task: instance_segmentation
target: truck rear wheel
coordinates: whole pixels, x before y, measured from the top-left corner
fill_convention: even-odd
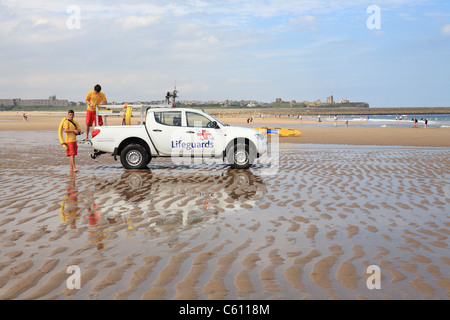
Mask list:
[[[150,160],[150,156],[147,151],[142,145],[138,144],[129,144],[121,151],[120,155],[120,159],[122,164],[125,169],[141,169],[146,168]]]
[[[251,167],[256,157],[255,152],[248,144],[238,143],[239,144],[232,145],[227,152],[227,160],[231,167],[235,169],[247,169]]]

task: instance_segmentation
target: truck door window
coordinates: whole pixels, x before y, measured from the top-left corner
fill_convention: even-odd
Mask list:
[[[181,111],[168,111],[166,112],[155,112],[154,114],[155,120],[156,122],[164,125],[173,126],[181,126]]]
[[[187,126],[190,127],[197,127],[208,128],[212,127],[212,123],[210,119],[207,118],[200,114],[192,112],[186,112]]]

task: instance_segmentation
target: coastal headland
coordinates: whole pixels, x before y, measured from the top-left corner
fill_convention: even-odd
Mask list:
[[[301,114],[302,115],[320,115],[324,116],[329,115],[393,115],[416,114],[445,114],[450,113],[450,107],[418,107],[414,108],[410,107],[386,108],[312,108],[294,108],[247,108],[227,109],[223,108],[219,109],[204,109],[213,116],[224,115],[241,115],[262,114],[270,116],[284,116]]]

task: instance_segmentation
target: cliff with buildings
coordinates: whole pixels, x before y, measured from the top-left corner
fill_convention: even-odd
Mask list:
[[[69,104],[68,100],[64,100],[56,99],[55,94],[47,99],[22,99],[18,98],[12,99],[0,99],[0,106],[9,107],[67,107]]]
[[[369,108],[369,104],[366,102],[351,102],[348,100],[341,98],[340,102],[335,102],[333,96],[329,96],[331,97],[327,97],[325,102],[323,102],[319,99],[313,102],[309,101],[305,101],[299,102],[292,100],[289,104],[290,107],[303,108],[325,108],[329,109],[336,108],[352,109]],[[276,103],[277,102],[281,102],[281,99],[277,99]]]

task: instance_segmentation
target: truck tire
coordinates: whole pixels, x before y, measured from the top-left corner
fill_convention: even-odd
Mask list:
[[[241,143],[232,145],[227,152],[227,160],[231,167],[235,169],[246,169],[250,168],[253,164],[256,157],[255,149],[254,151],[248,144]]]
[[[122,164],[125,169],[145,169],[150,161],[150,156],[147,151],[142,145],[138,144],[129,144],[121,151],[120,155],[120,159]]]

